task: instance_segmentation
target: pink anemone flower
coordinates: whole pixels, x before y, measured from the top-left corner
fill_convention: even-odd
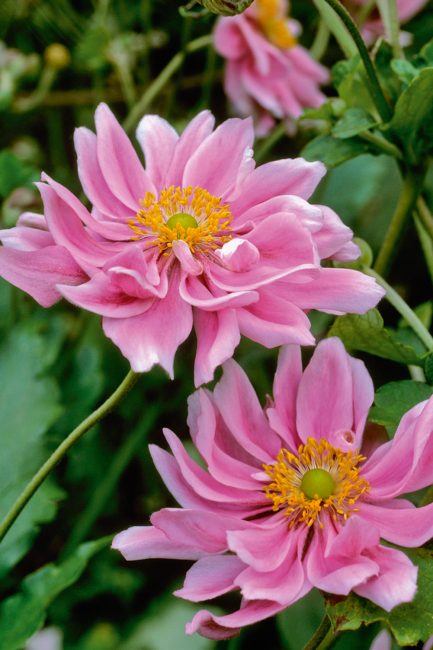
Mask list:
[[[362,32],[364,38],[368,44],[372,43],[380,36],[384,34],[384,27],[378,9],[374,7],[369,13],[365,22],[363,23]],[[426,4],[428,0],[396,0],[399,19],[402,24],[408,21],[416,15]],[[344,0],[344,3],[354,16],[359,16],[365,6],[369,4],[369,0]],[[410,43],[410,35],[403,31],[401,40],[403,45]]]
[[[299,117],[305,107],[319,107],[326,99],[318,85],[328,82],[329,76],[328,70],[312,59],[308,51],[297,43],[296,38],[300,30],[299,24],[286,18],[288,3],[284,0],[256,0],[243,14],[233,17],[218,19],[214,34],[215,49],[227,60],[225,72],[225,92],[235,108],[242,115],[254,115],[256,119],[256,133],[261,136],[265,135],[275,123],[275,118],[287,121],[289,131],[293,131],[293,118]]]
[[[418,547],[433,536],[433,504],[419,508],[399,496],[403,493],[416,491],[431,483],[433,468],[433,398],[414,407],[403,416],[393,440],[382,444],[362,443],[367,417],[374,395],[372,381],[363,363],[347,354],[339,338],[330,338],[319,343],[307,368],[303,371],[299,346],[282,347],[274,382],[274,397],[264,413],[244,371],[232,360],[225,364],[223,377],[212,392],[200,388],[189,401],[189,423],[192,439],[207,469],[191,459],[174,432],[164,430],[172,455],[153,445],[150,453],[166,485],[182,507],[162,509],[151,516],[152,526],[130,528],[116,536],[112,544],[129,560],[152,558],[172,558],[197,560],[186,575],[184,586],[174,594],[197,603],[238,589],[242,597],[240,609],[222,617],[201,609],[187,626],[187,632],[223,640],[237,634],[240,628],[278,613],[314,588],[345,597],[352,591],[388,610],[413,599],[416,590],[417,569],[402,551],[380,544],[380,538],[401,546]]]
[[[252,156],[253,132],[251,120],[230,119],[214,130],[214,117],[206,110],[195,117],[180,137],[167,122],[156,116],[145,116],[136,131],[146,159],[145,170],[130,141],[106,105],[100,105],[96,113],[96,134],[85,128],[79,128],[75,135],[80,180],[93,207],[91,213],[70,191],[44,174],[39,187],[44,203],[45,215],[23,214],[15,228],[0,231],[0,275],[33,296],[42,306],[50,306],[63,296],[73,304],[102,316],[104,332],[120,349],[136,372],[145,372],[158,362],[172,377],[175,352],[194,327],[197,339],[195,378],[197,385],[210,380],[217,366],[232,356],[242,334],[268,348],[287,343],[314,344],[305,311],[314,308],[334,313],[365,312],[376,304],[384,292],[372,279],[356,270],[321,268],[320,259],[352,260],[360,254],[350,231],[330,209],[306,202],[325,172],[324,165],[299,159],[278,160],[256,168]]]

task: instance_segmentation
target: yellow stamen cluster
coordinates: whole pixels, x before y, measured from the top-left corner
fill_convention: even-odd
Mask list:
[[[134,233],[133,239],[138,240],[145,238],[148,245],[157,245],[164,254],[168,254],[174,240],[182,240],[186,242],[193,253],[215,250],[231,239],[230,228],[232,217],[227,204],[222,204],[221,199],[212,195],[204,189],[190,186],[183,188],[171,186],[161,191],[159,198],[149,191],[140,202],[142,209],[127,223]]]
[[[289,49],[296,45],[297,41],[290,29],[287,18],[281,13],[280,0],[257,0],[256,4],[257,10],[257,20],[266,36],[273,44],[282,49]]]
[[[309,437],[306,443],[298,448],[298,457],[283,447],[277,456],[276,463],[262,466],[272,482],[263,488],[266,495],[273,503],[273,512],[285,508],[285,516],[289,518],[289,526],[293,527],[302,524],[311,527],[317,519],[320,526],[324,527],[319,515],[325,510],[335,521],[340,517],[345,520],[358,509],[353,507],[358,499],[369,490],[369,482],[359,475],[359,466],[366,458],[353,451],[344,452],[322,439],[318,441]],[[303,476],[312,469],[320,469],[328,471],[334,483],[333,493],[324,498],[316,493],[313,498],[307,496],[301,489]]]

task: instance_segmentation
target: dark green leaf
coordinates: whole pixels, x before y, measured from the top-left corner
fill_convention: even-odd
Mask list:
[[[400,141],[405,148],[413,164],[418,163],[422,154],[431,151],[433,144],[433,67],[423,69],[407,88],[403,92],[396,103],[394,116],[388,126],[391,133],[398,137]]]
[[[373,309],[363,315],[348,314],[337,318],[330,331],[328,336],[337,336],[341,338],[347,348],[361,351],[405,364],[423,365],[422,357],[410,346],[398,341],[393,331],[384,327],[383,319],[377,310]]]
[[[15,188],[23,186],[29,186],[33,182],[38,180],[38,175],[35,170],[24,163],[13,154],[6,150],[0,151],[0,197],[3,198],[7,197]]]
[[[10,336],[4,339],[0,348],[0,373],[2,384],[0,395],[0,415],[2,442],[2,452],[0,456],[0,517],[3,517],[29,480],[45,459],[44,434],[61,413],[58,388],[54,380],[44,375],[47,365],[50,361],[49,344],[31,323],[15,328]],[[36,494],[6,536],[2,546],[0,557],[0,574],[16,562],[25,554],[36,532],[38,524],[50,520],[55,514],[55,501],[62,494],[51,485],[45,487]]]
[[[27,576],[22,583],[22,591],[4,601],[0,608],[0,650],[20,650],[27,639],[43,625],[46,615],[46,610],[59,593],[78,580],[91,557],[110,543],[107,538],[81,545],[75,553],[59,565],[50,564]]]
[[[276,618],[277,627],[283,641],[285,650],[298,650],[304,647],[319,626],[324,614],[324,601],[322,595],[314,589],[300,600],[296,602],[279,614]]]
[[[395,73],[404,84],[409,85],[419,73],[419,70],[413,66],[410,62],[405,59],[396,59],[391,62],[392,69]]]
[[[329,168],[335,167],[350,159],[365,153],[369,150],[367,143],[355,138],[344,140],[339,139],[329,135],[320,135],[308,143],[302,151],[301,155],[309,161],[321,161]]]
[[[417,404],[431,397],[433,393],[433,388],[424,383],[410,380],[404,380],[389,383],[379,388],[376,393],[374,405],[370,411],[369,420],[387,427],[394,430],[398,425],[404,413]]]

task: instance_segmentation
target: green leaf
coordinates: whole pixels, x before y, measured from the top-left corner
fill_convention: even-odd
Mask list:
[[[352,137],[377,125],[377,121],[368,112],[361,108],[354,107],[348,109],[340,120],[335,125],[332,130],[333,135],[338,138],[344,139]]]
[[[430,398],[433,394],[433,388],[424,383],[410,380],[402,380],[388,383],[378,389],[375,395],[375,401],[368,418],[371,421],[391,429],[395,429],[398,425],[403,415],[411,408],[420,402]]]
[[[433,353],[429,353],[425,358],[424,365],[424,372],[426,377],[426,381],[431,385],[433,384]]]
[[[330,331],[328,336],[337,336],[343,341],[347,348],[361,351],[408,365],[418,365],[423,366],[423,359],[412,347],[398,341],[394,332],[384,327],[383,319],[377,310],[373,309],[363,315],[348,314],[337,318]]]
[[[5,150],[0,152],[0,197],[5,198],[15,189],[22,186],[31,186],[31,183],[38,180],[38,175],[35,170],[24,163],[9,151]]]
[[[419,74],[419,70],[413,66],[410,62],[405,59],[394,59],[391,63],[392,69],[398,77],[404,84],[409,85],[415,78]]]
[[[418,577],[418,588],[414,600],[410,603],[406,603],[394,608],[391,612],[387,612],[369,601],[352,594],[339,602],[335,602],[335,598],[328,598],[326,610],[331,619],[335,632],[360,629],[361,625],[368,625],[379,621],[388,626],[395,637],[397,642],[400,646],[415,645],[420,642],[426,642],[433,634],[433,550],[417,549],[406,553],[419,568]]]
[[[26,640],[43,625],[46,615],[46,610],[58,594],[78,580],[91,557],[109,543],[110,539],[104,538],[99,540],[81,545],[74,554],[59,565],[49,564],[29,575],[23,580],[21,592],[10,597],[4,601],[0,608],[0,650],[20,650],[24,645]]]
[[[432,150],[433,144],[433,67],[423,69],[407,88],[403,92],[398,99],[395,108],[394,116],[387,127],[400,141],[406,150],[412,163],[417,165],[422,155]]]
[[[344,140],[339,139],[330,135],[320,135],[309,142],[304,148],[300,154],[309,161],[321,161],[329,168],[335,167],[350,159],[365,153],[368,151],[368,144],[356,138]]]
[[[0,375],[2,383],[2,389],[0,393],[0,415],[2,442],[2,452],[0,456],[0,518],[4,517],[12,504],[46,457],[44,434],[60,414],[59,393],[56,382],[45,374],[50,358],[49,350],[50,344],[41,334],[32,322],[25,325],[16,327],[8,337],[4,338],[0,347]],[[19,560],[27,551],[37,531],[38,525],[53,518],[56,510],[55,502],[61,496],[61,492],[51,484],[38,491],[7,534],[2,544],[2,551],[0,555],[0,575]]]

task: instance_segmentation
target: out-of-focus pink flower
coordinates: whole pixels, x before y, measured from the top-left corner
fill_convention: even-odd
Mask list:
[[[64,187],[44,174],[40,187],[46,215],[24,214],[15,228],[0,231],[0,275],[33,296],[42,306],[49,306],[63,296],[75,305],[102,315],[105,334],[112,339],[137,372],[147,371],[157,362],[172,376],[175,351],[195,327],[197,339],[195,378],[197,385],[210,380],[217,366],[232,356],[242,334],[268,348],[290,342],[307,345],[315,343],[305,311],[314,308],[334,313],[365,312],[379,301],[384,292],[371,278],[354,270],[319,267],[321,259],[354,260],[360,252],[352,241],[352,233],[328,207],[310,205],[307,200],[326,171],[321,163],[310,163],[300,158],[274,161],[255,169],[251,146],[254,137],[251,120],[230,119],[214,130],[214,118],[207,110],[196,116],[180,137],[167,122],[156,116],[144,116],[136,134],[146,156],[145,170],[129,140],[108,107],[102,104],[96,111],[96,134],[84,128],[77,129],[75,139],[81,183],[93,207],[91,212]]]
[[[258,135],[265,135],[275,122],[275,118],[287,121],[289,129],[293,127],[293,119],[299,116],[305,107],[316,107],[322,104],[325,98],[319,88],[319,84],[326,83],[329,77],[327,69],[314,61],[306,49],[297,44],[296,38],[300,30],[299,24],[286,18],[287,8],[287,0],[257,0],[243,14],[234,17],[218,19],[214,34],[214,44],[217,51],[227,60],[225,74],[225,92],[238,112],[243,115],[253,115],[256,119],[256,131]]]
[[[365,22],[363,21],[362,33],[365,40],[369,44],[384,33],[383,25],[377,8],[373,8],[369,13]],[[397,9],[400,22],[403,24],[408,21],[422,9],[426,4],[428,0],[397,0]],[[362,12],[362,8],[369,4],[369,0],[343,0],[344,3],[354,16],[355,18]],[[408,40],[409,35],[406,33],[402,33],[402,41],[404,45]]]
[[[372,643],[369,650],[392,650],[392,639],[391,635],[387,629],[383,629],[375,638]],[[433,637],[431,637],[423,646],[422,650],[431,650],[433,646]]]
[[[161,477],[182,508],[168,508],[152,514],[150,527],[133,527],[117,535],[112,545],[129,560],[152,558],[178,558],[196,560],[177,595],[196,602],[239,589],[243,598],[239,610],[226,616],[216,616],[202,609],[187,627],[188,634],[197,631],[211,638],[227,638],[236,634],[241,627],[278,613],[315,587],[343,597],[353,591],[389,611],[398,604],[412,600],[416,590],[417,569],[402,551],[380,544],[380,538],[397,545],[417,548],[433,536],[433,504],[418,509],[406,499],[397,498],[403,493],[415,491],[431,483],[433,468],[433,398],[414,407],[403,416],[393,440],[382,444],[366,459],[363,453],[363,432],[374,394],[371,378],[362,362],[348,355],[339,339],[331,338],[319,343],[307,368],[302,370],[300,347],[288,345],[282,349],[274,382],[274,398],[264,413],[246,375],[232,359],[224,365],[224,374],[213,393],[200,389],[190,398],[188,422],[194,444],[207,465],[205,469],[192,460],[175,434],[166,429],[165,435],[173,455],[153,445],[150,450]]]

